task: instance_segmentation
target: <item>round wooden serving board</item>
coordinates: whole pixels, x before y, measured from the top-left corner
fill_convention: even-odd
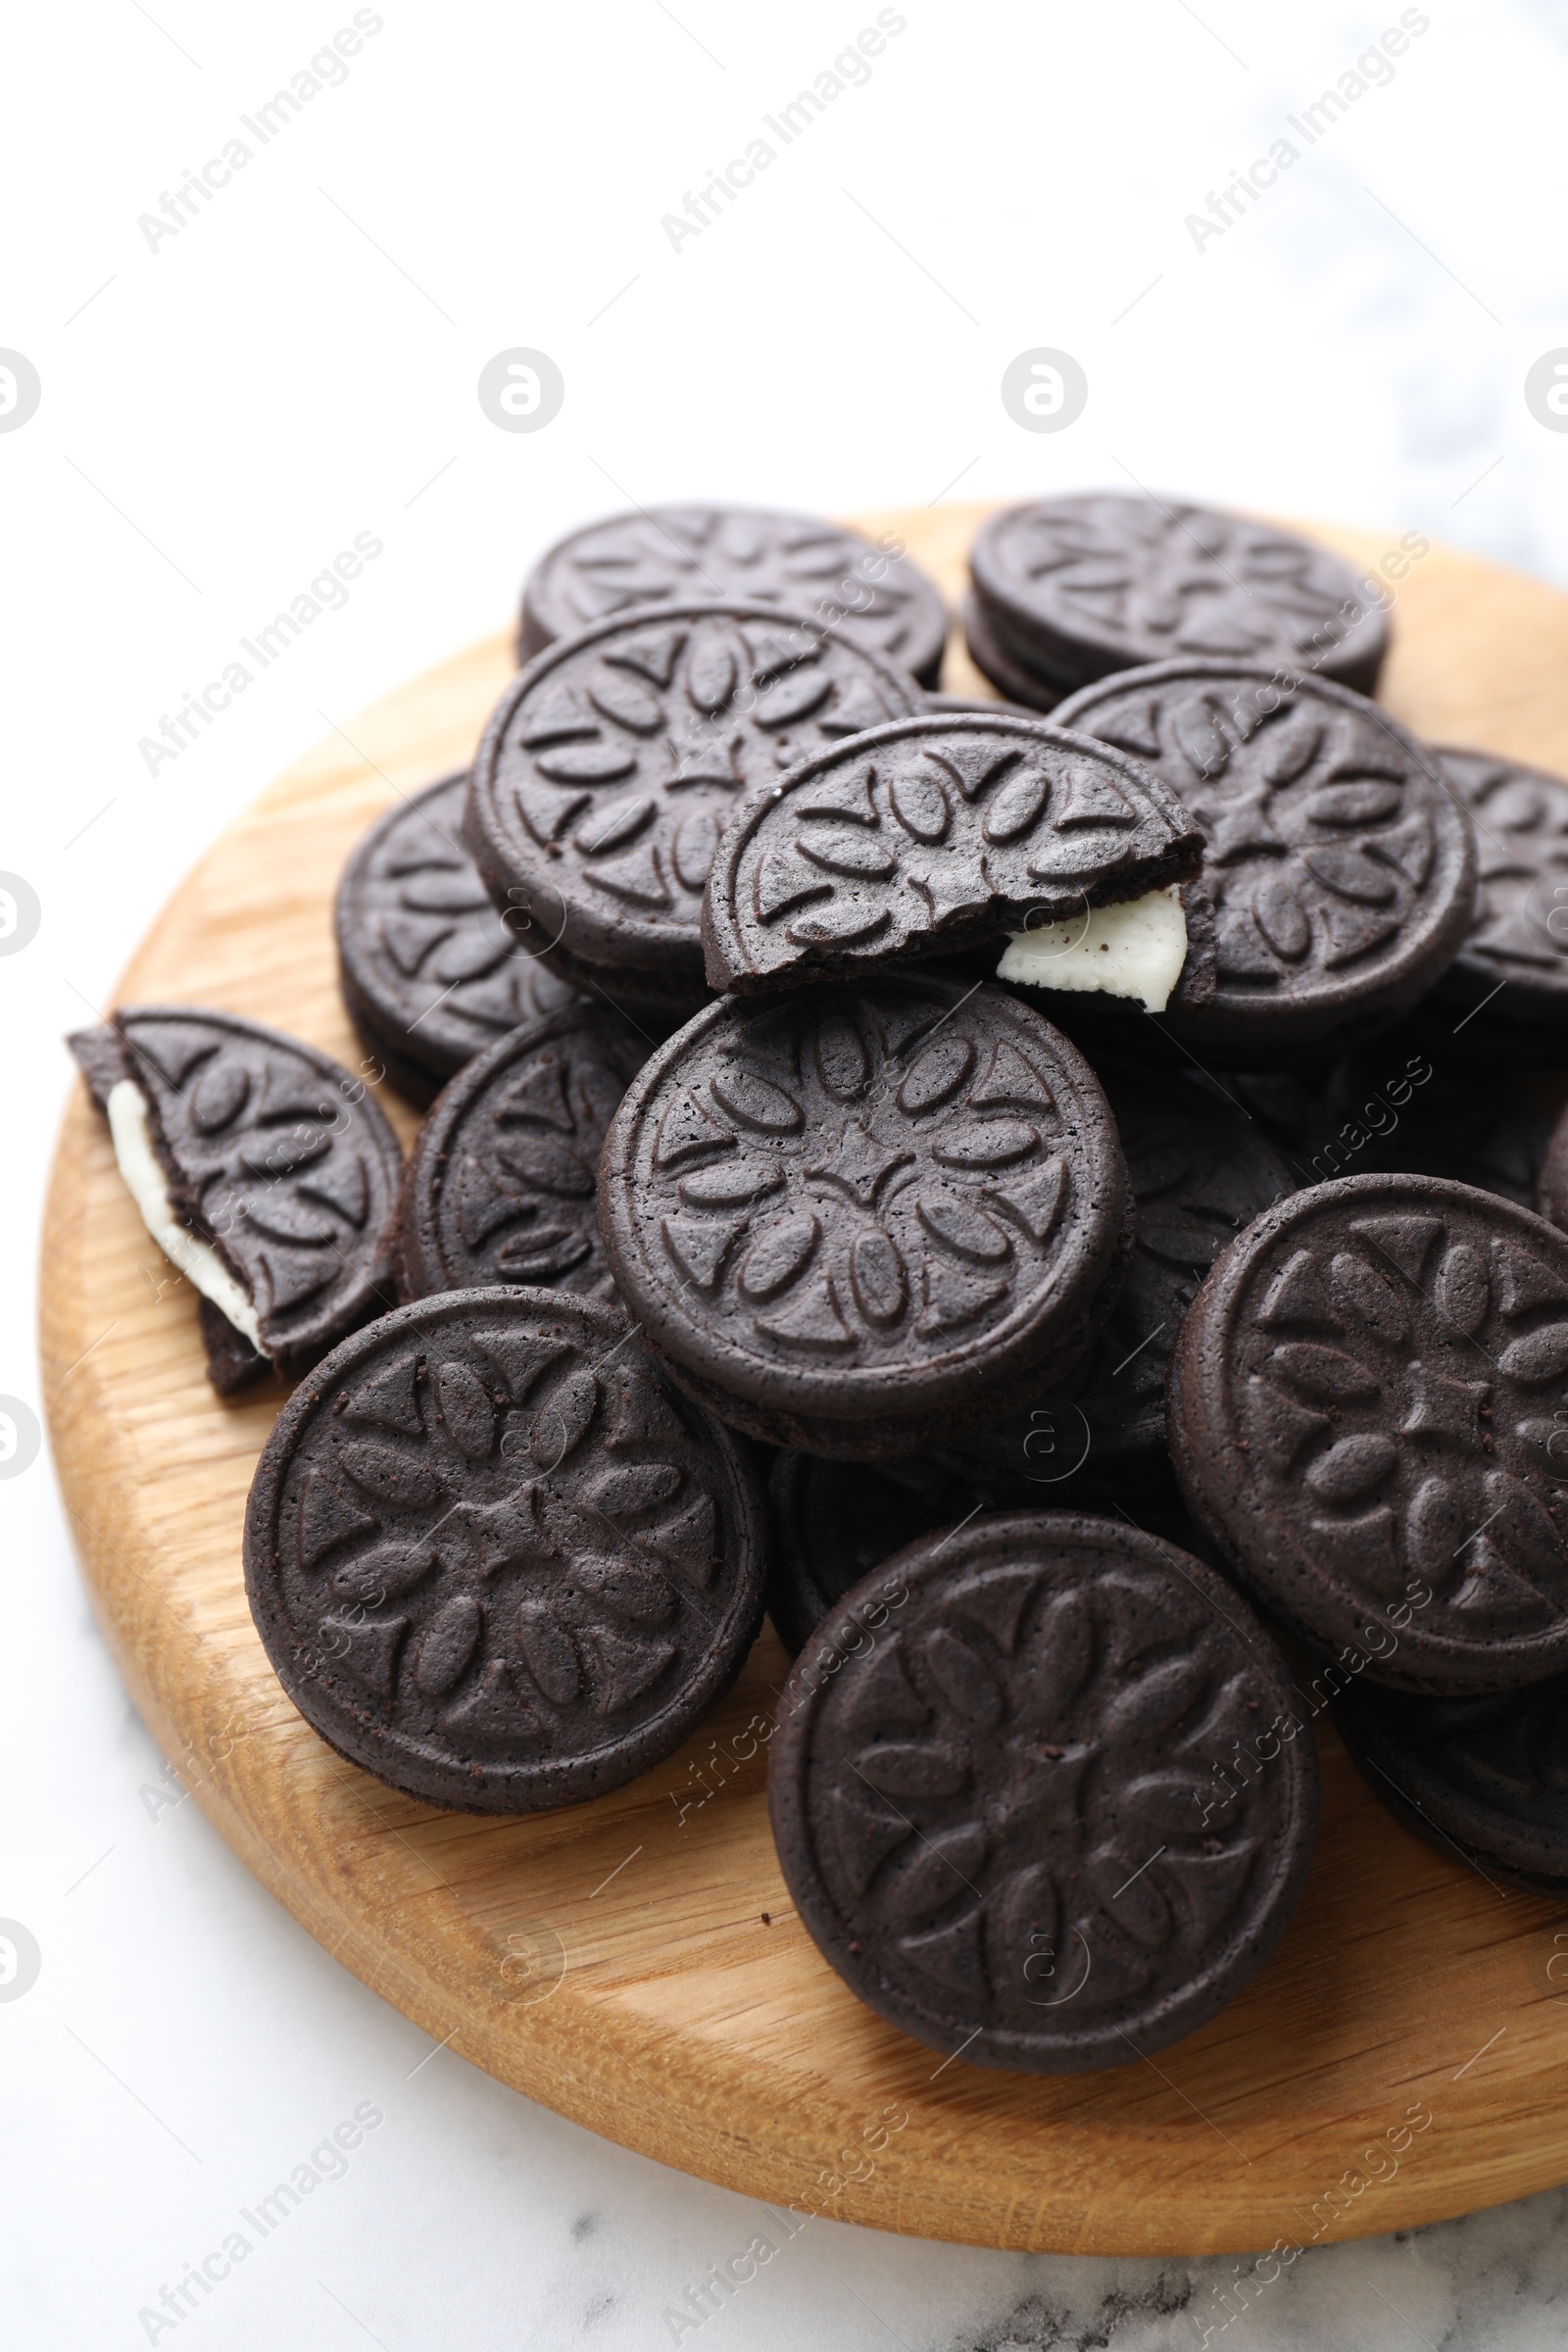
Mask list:
[[[280,1400],[272,1390],[225,1404],[206,1385],[192,1294],[160,1257],[117,1175],[105,1124],[77,1093],[61,1138],[46,1226],[42,1348],[49,1418],[62,1485],[99,1619],[144,1717],[234,1851],[328,1950],[434,2037],[535,2099],[630,2147],[777,2205],[909,2233],[1010,2248],[1130,2254],[1247,2250],[1392,2231],[1568,2181],[1568,1904],[1497,1887],[1407,1836],[1373,1798],[1324,1724],[1325,1805],[1316,1861],[1298,1915],[1263,1973],[1219,2020],[1159,2057],[1088,2078],[1010,2078],[939,2058],[879,2022],[823,1964],[796,1918],[775,1860],[765,1809],[766,1727],[786,1660],[767,1630],[733,1692],[678,1756],[614,1796],[543,1818],[503,1820],[442,1814],[386,1790],[323,1746],[283,1696],[252,1627],[241,1580],[241,1526],[251,1471]],[[293,767],[217,845],[175,894],[123,978],[118,1002],[179,1001],[227,1008],[293,1032],[353,1066],[361,1055],[337,997],[330,921],[333,887],[350,847],[394,798],[466,761],[512,665],[500,635],[399,690]],[[1568,770],[1568,599],[1531,580],[1433,548],[1398,580],[1385,701],[1423,733]],[[956,600],[979,507],[872,516],[902,534]],[[1322,533],[1369,564],[1396,550],[1396,536]],[[960,692],[981,686],[957,646],[945,683]],[[416,1122],[384,1086],[380,1094],[407,1143]]]

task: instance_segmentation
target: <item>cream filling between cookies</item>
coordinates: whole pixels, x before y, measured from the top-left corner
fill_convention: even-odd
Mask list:
[[[1135,900],[1087,910],[1086,914],[1011,936],[998,967],[998,978],[1054,990],[1102,993],[1139,1000],[1150,1013],[1163,1011],[1182,972],[1189,943],[1179,886],[1171,885]]]
[[[260,1352],[264,1352],[255,1306],[211,1244],[198,1237],[179,1221],[168,1193],[166,1177],[153,1144],[148,1100],[132,1080],[122,1079],[109,1090],[106,1109],[119,1169],[147,1229],[167,1257]]]

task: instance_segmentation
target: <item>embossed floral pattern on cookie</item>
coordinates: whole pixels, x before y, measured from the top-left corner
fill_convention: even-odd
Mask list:
[[[686,604],[607,623],[553,647],[528,665],[494,712],[472,769],[466,831],[491,896],[536,922],[548,960],[565,955],[612,972],[623,965],[702,986],[701,906],[722,829],[748,788],[860,730],[922,709],[912,678],[875,653],[757,605]]]
[[[1037,1386],[1081,1354],[1111,1301],[1100,1296],[1125,1245],[1126,1174],[1102,1094],[1086,1063],[1040,1016],[992,989],[892,978],[849,991],[797,992],[761,1012],[717,1005],[687,1026],[634,1079],[607,1141],[600,1192],[607,1246],[622,1296],[681,1375],[717,1384],[735,1414],[790,1399],[828,1424],[819,1451],[854,1451],[857,1427],[882,1415],[951,1408],[984,1415],[991,1386],[1038,1373]]]
[[[507,927],[464,844],[462,830],[467,779],[466,770],[412,797],[373,826],[346,865],[334,908],[338,946],[348,1007],[373,1040],[430,1074],[430,1093],[471,1057],[523,1021],[541,1017],[571,1002],[571,991],[529,953],[529,940]]]
[[[1375,1678],[1430,1690],[1496,1690],[1544,1678],[1568,1660],[1568,1244],[1546,1223],[1503,1200],[1437,1179],[1367,1176],[1314,1188],[1262,1217],[1220,1262],[1189,1315],[1178,1350],[1170,1420],[1176,1464],[1197,1514],[1270,1604],[1332,1649],[1352,1648]]]
[[[597,1178],[604,1137],[627,1082],[646,1056],[646,1043],[634,1029],[607,1011],[581,1004],[512,1032],[445,1088],[420,1131],[400,1205],[397,1253],[400,1286],[406,1298],[503,1282],[553,1287],[612,1302],[615,1291],[602,1252],[597,1214]]]
[[[700,1409],[673,1396],[620,1315],[581,1301],[492,1290],[441,1295],[397,1311],[332,1357],[275,1428],[257,1474],[246,1525],[247,1577],[254,1612],[285,1687],[322,1736],[396,1787],[469,1809],[522,1812],[598,1793],[665,1755],[738,1669],[761,1604],[758,1498],[729,1440]]]
[[[1475,923],[1441,987],[1446,1001],[1486,1007],[1491,1035],[1498,1022],[1560,1027],[1568,1002],[1568,779],[1486,754],[1444,748],[1435,754],[1443,771],[1473,815],[1478,845],[1478,893]]]
[[[1114,2064],[1191,2030],[1242,1986],[1284,1925],[1304,1874],[1315,1811],[1315,1760],[1291,1708],[1285,1669],[1234,1594],[1190,1555],[1111,1522],[1042,1513],[995,1516],[915,1543],[859,1585],[808,1641],[786,1686],[770,1764],[770,1799],[785,1871],[812,1936],[857,1991],[906,2031],[976,2063],[1049,2072]],[[1270,1763],[1220,1795],[1214,1762],[1266,1731]],[[841,1638],[849,1611],[878,1631],[850,1651]]]
[[[1010,508],[983,526],[970,557],[975,588],[986,610],[1068,682],[1181,656],[1290,663],[1370,689],[1388,638],[1381,607],[1361,594],[1350,568],[1326,549],[1255,521],[1200,507],[1128,495],[1091,494]]]
[[[1151,766],[1191,810],[1205,836],[1201,883],[1215,910],[1217,976],[1211,1001],[1192,1004],[1178,987],[1168,1018],[1183,1034],[1243,1047],[1287,1048],[1387,1026],[1446,970],[1469,929],[1474,910],[1475,844],[1469,817],[1424,749],[1387,714],[1340,686],[1214,662],[1169,663],[1104,681],[1076,694],[1054,714],[1056,723],[1098,736]]]
[[[930,714],[883,728],[756,790],[736,811],[715,862],[703,918],[710,983],[749,994],[989,941],[1000,957],[1004,934],[1079,917],[1093,906],[1139,896],[1198,872],[1203,842],[1193,817],[1172,792],[1131,759],[1013,716]]]
[[[693,505],[651,509],[609,518],[564,540],[544,557],[528,581],[523,608],[522,658],[555,639],[627,612],[708,597],[775,605],[821,619],[833,616],[836,629],[933,684],[945,643],[947,615],[936,587],[913,563],[821,518],[749,508]]]

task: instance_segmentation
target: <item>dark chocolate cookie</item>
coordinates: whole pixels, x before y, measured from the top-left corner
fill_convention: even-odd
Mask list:
[[[1378,1690],[1353,1680],[1333,1705],[1337,1726],[1374,1791],[1407,1825],[1450,1856],[1456,1852],[1489,1879],[1499,1876],[1552,1891],[1568,1889],[1568,1677],[1558,1677],[1519,1692],[1442,1699]]]
[[[717,851],[702,914],[710,985],[743,994],[767,993],[995,942],[1000,957],[1007,933],[1076,921],[1092,907],[1142,896],[1198,873],[1203,839],[1179,800],[1133,760],[1093,741],[1016,715],[972,713],[903,718],[802,761],[784,778],[764,778],[737,807]]]
[[[896,1458],[962,1434],[1021,1396],[1038,1395],[1088,1351],[1111,1307],[1130,1240],[1131,1198],[1112,1121],[1092,1070],[1056,1031],[997,990],[906,975],[841,989],[797,992],[758,1009],[713,1004],[653,1055],[632,1083],[606,1139],[599,1204],[608,1259],[624,1301],[677,1379],[723,1418],[768,1442],[849,1458]]]
[[[605,622],[539,655],[509,689],[491,718],[472,769],[465,831],[495,903],[517,909],[548,966],[648,1027],[672,1028],[707,1002],[700,925],[703,897],[722,830],[749,788],[860,730],[921,710],[914,680],[881,656],[762,605],[686,603]]]
[[[1470,812],[1477,836],[1479,886],[1476,922],[1436,991],[1444,1006],[1474,1018],[1443,1025],[1463,1046],[1490,1059],[1500,1048],[1518,1060],[1559,1063],[1568,1057],[1568,779],[1489,754],[1442,747],[1435,754],[1443,772]]]
[[[513,1032],[471,1062],[442,1093],[424,1123],[408,1169],[398,1219],[396,1260],[400,1291],[405,1298],[503,1283],[551,1287],[614,1302],[614,1289],[603,1256],[597,1217],[597,1175],[604,1136],[627,1083],[645,1057],[646,1044],[638,1032],[607,1010],[581,1004]]]
[[[310,1046],[233,1014],[190,1006],[130,1006],[69,1041],[98,1106],[108,1114],[121,1170],[154,1238],[201,1297],[201,1321],[213,1385],[226,1395],[272,1370],[297,1380],[349,1333],[395,1303],[390,1243],[403,1163],[395,1134],[364,1082]]]
[[[897,1553],[829,1614],[796,1662],[782,1694],[769,1759],[769,1801],[781,1866],[808,1933],[856,1993],[896,2028],[966,2063],[1022,2072],[1078,2072],[1125,2064],[1190,2034],[1236,1997],[1267,1958],[1293,1913],[1310,1863],[1319,1796],[1315,1747],[1299,1731],[1287,1667],[1245,1602],[1203,1563],[1108,1520],[1044,1511],[984,1517]],[[1213,1765],[1264,1730],[1274,1738],[1270,1762],[1221,1799]]]
[[[1020,706],[1044,712],[1051,710],[1079,681],[1056,679],[1032,666],[1026,654],[1014,650],[996,616],[989,612],[972,593],[964,598],[960,612],[967,650],[973,662],[1004,697]]]
[[[1568,1666],[1568,1449],[1558,1433],[1568,1427],[1568,1240],[1542,1219],[1494,1196],[1436,1179],[1396,1175],[1351,1177],[1301,1192],[1264,1213],[1217,1262],[1184,1322],[1172,1364],[1166,1415],[1172,1457],[1193,1516],[1266,1607],[1343,1664],[1396,1687],[1448,1693],[1498,1690],[1545,1679]]]
[[[826,519],[760,509],[699,504],[633,511],[596,523],[560,541],[540,560],[525,586],[518,658],[525,662],[546,645],[610,617],[705,599],[782,607],[895,662],[926,683],[935,685],[945,647],[948,617],[940,592],[916,564]]]
[[[1058,687],[1070,688],[1118,670],[1185,656],[1302,669],[1372,692],[1387,646],[1387,619],[1347,563],[1311,542],[1246,517],[1145,496],[1102,493],[1061,497],[1006,509],[984,523],[970,552],[971,575],[983,630],[1000,640],[1004,655]]]
[[[1545,1116],[1509,1071],[1441,1065],[1414,1042],[1408,1026],[1332,1065],[1325,1075],[1289,1072],[1229,1074],[1223,1083],[1278,1141],[1302,1184],[1349,1174],[1403,1173],[1435,1176],[1494,1192],[1527,1208],[1537,1204],[1536,1188],[1551,1130]]]
[[[1160,1473],[1166,1468],[1164,1380],[1183,1318],[1216,1256],[1267,1206],[1296,1188],[1290,1170],[1251,1119],[1218,1105],[1195,1086],[1163,1081],[1125,1064],[1096,1065],[1117,1124],[1137,1205],[1137,1240],[1117,1305],[1072,1394],[1089,1431],[1088,1474],[1102,1482],[1129,1473]]]
[[[251,1610],[283,1688],[317,1732],[349,1759],[393,1787],[433,1804],[476,1812],[523,1813],[583,1801],[623,1784],[669,1754],[737,1674],[759,1626],[764,1569],[760,1497],[736,1443],[711,1418],[674,1392],[616,1311],[555,1292],[495,1288],[437,1296],[399,1309],[339,1348],[284,1409],[258,1461],[245,1522],[245,1572]]]
[[[508,1030],[562,1008],[574,993],[530,953],[527,930],[510,931],[487,893],[462,838],[466,771],[438,782],[391,809],[369,829],[345,866],[335,902],[335,926],[343,1000],[363,1040],[383,1059],[396,1086],[423,1108],[447,1079]]]
[[[1217,973],[1206,1003],[1179,985],[1162,1019],[1179,1038],[1238,1065],[1355,1043],[1393,1025],[1444,974],[1464,941],[1474,913],[1475,847],[1469,816],[1417,739],[1365,698],[1321,680],[1217,662],[1189,661],[1127,673],[1077,693],[1055,712],[1055,724],[1102,738],[1152,767],[1190,809],[1206,838],[1201,879],[1215,907]]]

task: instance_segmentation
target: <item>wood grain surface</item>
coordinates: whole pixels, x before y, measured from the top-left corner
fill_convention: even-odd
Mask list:
[[[323,1746],[281,1693],[246,1611],[239,1547],[247,1485],[281,1393],[222,1403],[206,1384],[192,1295],[151,1245],[117,1175],[105,1127],[77,1094],[60,1140],[46,1226],[42,1346],[49,1427],[86,1580],[120,1667],[153,1732],[235,1852],[329,1951],[426,2031],[506,2082],[618,2142],[788,2210],[768,2227],[776,2240],[811,2213],[956,2241],[1055,2251],[1178,2254],[1313,2244],[1429,2222],[1568,2180],[1568,1903],[1500,1888],[1404,1834],[1374,1800],[1325,1729],[1325,1816],[1301,1910],[1268,1967],[1216,2023],[1158,2057],[1091,2078],[1007,2078],[940,2059],[877,2021],[824,1966],[796,1919],[775,1861],[765,1811],[766,1732],[784,1654],[765,1631],[733,1693],[677,1756],[617,1795],[551,1816],[512,1821],[450,1816],[390,1793]],[[251,1014],[357,1065],[361,1055],[337,998],[329,916],[337,871],[358,836],[400,795],[466,761],[512,665],[501,634],[394,693],[299,762],[225,834],[174,895],[123,977],[119,1002],[176,1000]],[[1398,581],[1384,700],[1424,734],[1568,768],[1568,600],[1543,585],[1435,547]],[[978,506],[858,518],[897,529],[956,597]],[[1318,534],[1369,564],[1397,549],[1398,535]],[[981,683],[956,645],[944,683],[962,692]],[[416,1118],[380,1089],[406,1144]]]

